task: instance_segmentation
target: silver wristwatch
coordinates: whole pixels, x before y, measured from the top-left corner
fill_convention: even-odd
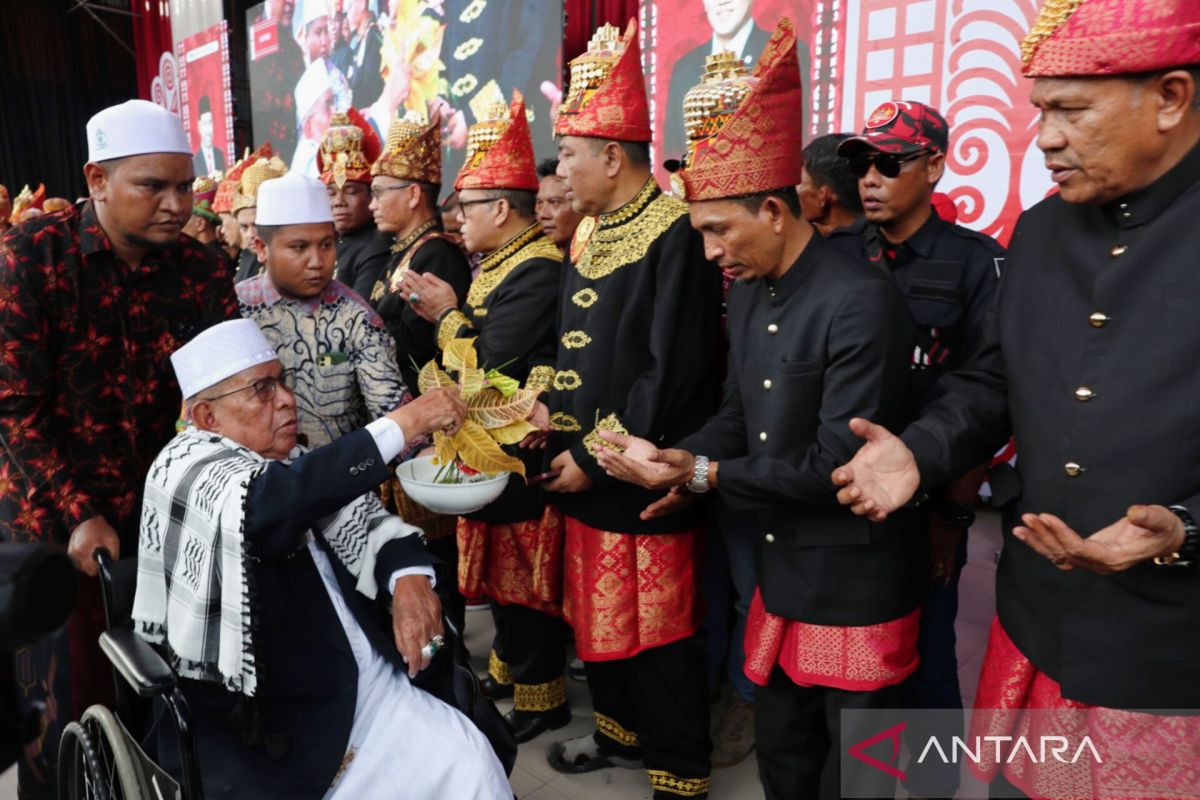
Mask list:
[[[710,491],[708,479],[710,464],[709,458],[705,456],[695,456],[693,476],[690,481],[686,484],[686,488],[692,493],[701,494]]]

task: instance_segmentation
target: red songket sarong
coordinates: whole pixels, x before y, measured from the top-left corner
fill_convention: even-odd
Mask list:
[[[598,530],[566,516],[563,615],[575,630],[577,655],[584,661],[604,661],[628,658],[644,650],[680,640],[692,635],[698,628],[697,590],[699,549],[704,541],[700,531],[650,535],[623,534]]]
[[[899,683],[914,672],[919,662],[917,651],[919,608],[900,618],[875,625],[847,627],[820,625],[791,620],[768,613],[757,588],[747,618],[744,673],[755,684],[766,686],[775,666],[779,665],[792,681],[801,686],[824,686],[850,691],[871,691]]]
[[[469,597],[487,596],[502,604],[516,604],[556,616],[562,613],[563,528],[561,515],[555,508],[547,506],[541,519],[507,524],[496,524],[460,518],[457,531],[459,554],[459,589],[462,594]]]
[[[1134,798],[1200,798],[1200,717],[1171,717],[1097,707],[1064,698],[1059,684],[1032,664],[1009,638],[997,619],[993,620],[967,741],[986,736],[1024,737],[1039,755],[1042,737],[1066,737],[1071,744],[1066,759],[1030,757],[1028,749],[1014,745],[1001,755],[1002,764],[995,761],[995,748],[981,747],[981,763],[969,765],[980,781],[993,782],[1002,768],[1005,778],[1031,798],[1090,798],[1094,800],[1122,800]],[[1072,757],[1085,736],[1089,737],[1101,759]],[[1036,709],[1038,714],[1022,713]]]

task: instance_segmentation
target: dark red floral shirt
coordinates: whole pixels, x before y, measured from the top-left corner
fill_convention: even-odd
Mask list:
[[[240,314],[228,267],[208,248],[184,236],[179,246],[151,253],[136,270],[119,261],[97,219],[91,202],[15,227],[0,240],[0,541],[43,539],[65,543],[74,526],[99,514],[121,531],[123,548],[136,542],[136,526],[144,475],[160,449],[173,437],[181,406],[181,395],[169,361],[170,353],[204,328]]]

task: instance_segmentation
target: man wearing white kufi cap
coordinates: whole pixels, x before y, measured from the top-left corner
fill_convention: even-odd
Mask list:
[[[174,434],[180,403],[168,358],[171,351],[204,328],[239,314],[228,269],[211,250],[181,233],[193,210],[193,165],[189,143],[178,118],[155,104],[134,100],[98,112],[85,126],[89,160],[83,168],[90,196],[89,202],[23,225],[10,232],[0,247],[0,338],[5,346],[0,368],[0,494],[0,541],[48,540],[67,547],[83,571],[95,575],[94,549],[104,546],[116,557],[133,553],[142,479],[155,454]],[[49,722],[39,753],[22,764],[22,797],[53,795],[53,765],[59,733],[75,712],[109,694],[95,641],[103,625],[102,604],[90,580],[81,592],[70,624],[72,648],[65,633],[31,652],[31,702],[57,701],[57,719]]]
[[[300,138],[290,165],[292,171],[315,177],[320,173],[315,162],[320,144],[329,126],[334,109],[333,78],[324,59],[316,59],[310,63],[298,82],[295,89],[297,124],[300,130]]]
[[[265,267],[264,273],[236,285],[243,316],[256,321],[279,353],[285,367],[295,372],[299,430],[307,446],[322,446],[404,403],[409,397],[397,366],[395,345],[382,320],[362,297],[332,277],[336,258],[336,235],[324,186],[318,180],[294,173],[263,183],[259,190],[257,234],[252,245]]]
[[[502,766],[487,739],[466,716],[431,693],[448,658],[445,652],[434,661],[443,641],[440,607],[429,583],[439,562],[428,554],[416,528],[385,512],[373,492],[406,440],[461,423],[466,409],[456,395],[439,390],[322,449],[297,447],[296,408],[290,377],[254,321],[235,319],[207,330],[171,355],[192,422],[161,451],[146,477],[133,617],[137,632],[170,654],[193,717],[207,798],[511,798]],[[176,737],[163,735],[159,755],[170,768],[178,757]]]

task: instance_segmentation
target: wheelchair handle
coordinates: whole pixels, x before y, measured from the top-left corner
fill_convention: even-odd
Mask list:
[[[93,552],[93,559],[97,562],[99,579],[104,607],[106,628],[113,628],[115,612],[114,604],[115,600],[114,591],[114,582],[112,571],[115,563],[109,551],[103,547],[98,547]]]

